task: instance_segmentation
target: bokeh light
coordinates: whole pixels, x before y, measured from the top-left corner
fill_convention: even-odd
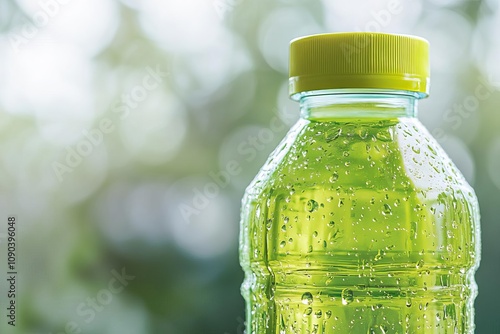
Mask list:
[[[60,333],[70,321],[77,321],[84,333],[171,333],[241,333],[245,309],[239,288],[244,276],[238,264],[239,209],[242,193],[272,151],[299,117],[299,104],[288,99],[288,47],[291,39],[308,34],[366,30],[421,35],[431,42],[431,97],[420,102],[419,117],[475,188],[481,207],[483,239],[482,265],[476,275],[480,290],[476,303],[477,333],[500,333],[500,324],[491,321],[497,309],[500,247],[497,241],[500,232],[498,199],[500,195],[500,74],[499,55],[500,11],[497,0],[331,1],[274,0],[269,2],[222,0],[108,0],[62,1],[14,0],[0,2],[0,209],[3,216],[16,215],[19,220],[19,333]],[[125,269],[135,278],[88,322],[75,311],[79,305],[108,287],[113,271]],[[489,93],[467,112],[457,113],[456,108],[474,102],[479,87]],[[0,227],[0,255],[3,251],[4,223]],[[156,81],[147,81],[158,68],[162,74]],[[0,321],[0,333],[10,333],[5,321]],[[5,257],[0,256],[0,266],[4,268]],[[0,293],[3,297],[5,286],[0,282]]]

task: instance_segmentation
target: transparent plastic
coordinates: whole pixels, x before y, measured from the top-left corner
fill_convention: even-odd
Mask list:
[[[242,291],[247,307],[247,334],[313,333],[474,333],[474,315],[473,302],[477,292],[474,275],[479,263],[479,213],[476,195],[453,163],[416,117],[418,94],[402,91],[351,91],[308,92],[300,96],[301,118],[270,157],[248,188],[243,201],[240,237],[240,261],[245,273]]]

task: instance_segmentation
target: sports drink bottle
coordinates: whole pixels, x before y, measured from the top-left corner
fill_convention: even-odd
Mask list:
[[[246,274],[241,293],[246,301],[247,334],[402,333],[474,333],[473,302],[477,292],[474,276],[480,258],[479,213],[476,195],[457,168],[417,118],[417,101],[427,96],[429,87],[429,47],[427,41],[418,37],[380,33],[335,33],[302,37],[290,42],[290,96],[300,103],[300,118],[275,150],[247,189],[243,201],[240,237],[240,263]]]

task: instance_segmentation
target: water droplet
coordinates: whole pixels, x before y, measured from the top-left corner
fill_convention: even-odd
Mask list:
[[[351,289],[349,289],[346,288],[342,290],[341,295],[342,299],[342,303],[343,305],[347,305],[354,301],[353,292]]]
[[[286,232],[287,228],[286,229],[286,225],[282,225],[281,230],[284,232]]]
[[[370,327],[368,334],[386,334],[388,329],[385,326],[381,325],[380,326],[374,327]]]
[[[416,264],[416,268],[419,269],[423,267],[424,266],[424,262],[423,260],[419,260]]]
[[[280,334],[286,334],[286,326],[284,318],[282,314],[280,314]]]
[[[332,134],[327,135],[326,140],[327,144],[328,143],[339,138],[342,133],[342,129],[338,129],[338,131]]]
[[[389,204],[384,204],[383,207],[382,214],[387,215],[392,215],[392,209]]]
[[[301,299],[303,304],[307,305],[311,305],[313,302],[313,297],[311,293],[309,292],[305,292],[302,296],[302,298]]]
[[[411,307],[412,305],[412,301],[409,297],[406,301],[406,305],[407,307]]]
[[[304,316],[308,316],[311,315],[312,311],[312,309],[313,308],[309,307],[307,308],[306,308],[303,314]]]
[[[336,182],[338,180],[339,176],[337,172],[333,172],[333,173],[330,178],[329,181],[332,183]]]
[[[417,222],[413,222],[415,221],[411,222],[410,223],[410,237],[412,240],[416,240],[418,235],[418,226]]]
[[[312,212],[316,211],[317,210],[319,205],[318,204],[316,201],[311,199],[307,203],[307,211]]]
[[[285,241],[281,241],[280,243],[280,247],[282,248],[286,246],[286,242]]]
[[[430,151],[435,155],[437,155],[437,153],[434,149],[434,148],[429,145],[427,146]]]
[[[271,230],[273,221],[272,219],[268,219],[267,222],[266,226],[267,230]]]
[[[338,230],[334,232],[331,236],[329,234],[329,240],[330,244],[332,244],[337,241],[338,238],[340,238],[341,234],[339,230],[337,229]]]
[[[378,261],[382,259],[383,257],[383,255],[379,249],[378,252],[375,256],[374,259],[374,261]]]
[[[366,139],[368,135],[368,130],[366,129],[359,129],[357,132],[357,133],[361,139]]]
[[[312,235],[315,239],[318,235],[318,232],[316,231],[314,231]]]
[[[380,131],[376,134],[376,138],[379,140],[386,141],[392,141],[393,139],[393,134],[391,130],[389,129],[385,129]]]
[[[332,316],[332,312],[329,310],[325,312],[326,318],[328,319]]]
[[[322,311],[320,310],[316,311],[315,314],[316,318],[321,318],[322,316]]]

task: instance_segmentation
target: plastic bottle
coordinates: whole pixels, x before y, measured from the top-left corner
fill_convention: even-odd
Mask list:
[[[428,96],[429,78],[428,42],[418,37],[378,33],[339,33],[308,36],[291,41],[290,92],[292,98],[300,102],[301,118],[270,157],[247,190],[243,202],[240,241],[240,262],[246,274],[241,290],[247,306],[247,334],[325,333],[474,333],[473,302],[477,292],[474,275],[479,263],[480,250],[478,205],[474,192],[449,158],[416,117],[418,99]]]

